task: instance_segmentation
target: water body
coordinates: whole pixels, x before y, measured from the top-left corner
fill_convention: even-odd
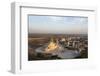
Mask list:
[[[66,49],[62,51],[60,50],[55,51],[50,54],[55,55],[56,55],[61,58],[63,59],[64,58],[69,59],[74,58],[80,56],[80,53],[76,50],[70,50]],[[35,50],[37,53],[45,53],[45,50],[44,52],[43,47],[40,47]]]

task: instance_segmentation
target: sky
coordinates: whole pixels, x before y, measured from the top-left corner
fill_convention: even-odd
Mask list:
[[[46,34],[50,33],[51,34],[87,34],[88,32],[88,18],[87,17],[73,16],[50,16],[36,15],[29,15],[28,18],[29,19],[28,22],[28,26],[29,30],[28,28],[29,33],[33,33]]]

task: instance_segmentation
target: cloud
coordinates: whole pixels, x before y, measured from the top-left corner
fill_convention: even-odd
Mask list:
[[[51,16],[53,17],[48,17],[53,21],[58,21],[63,20],[63,17],[57,17]]]

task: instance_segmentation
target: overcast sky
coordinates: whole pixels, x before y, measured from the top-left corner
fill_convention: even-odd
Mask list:
[[[87,34],[88,30],[88,18],[86,17],[70,16],[44,16],[34,15],[30,15],[28,16],[29,22],[29,33],[44,33],[48,34],[46,33],[57,34]]]

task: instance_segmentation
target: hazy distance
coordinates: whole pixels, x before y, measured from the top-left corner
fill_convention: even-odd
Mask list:
[[[73,16],[44,16],[40,15],[42,16],[36,15],[29,15],[28,18],[29,19],[28,22],[29,20],[28,25],[29,30],[28,28],[29,34],[31,33],[32,34],[36,33],[43,34],[87,34],[88,32],[88,18],[87,17]]]

